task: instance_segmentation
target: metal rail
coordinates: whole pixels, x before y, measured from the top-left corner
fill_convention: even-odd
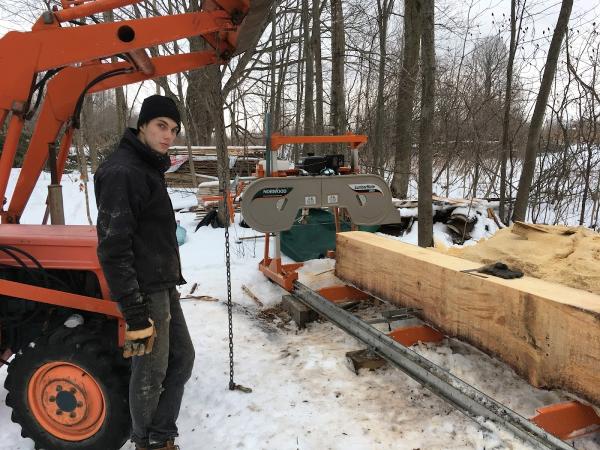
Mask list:
[[[447,371],[395,341],[380,331],[329,301],[297,280],[292,294],[309,307],[332,322],[340,328],[369,346],[375,352],[457,409],[474,420],[482,427],[492,432],[496,432],[496,427],[506,429],[517,437],[539,449],[550,449],[573,450],[572,446],[547,432],[525,418],[451,374]],[[493,427],[488,421],[497,426]]]

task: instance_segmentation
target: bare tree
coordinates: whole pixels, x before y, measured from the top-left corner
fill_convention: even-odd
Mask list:
[[[324,110],[323,112],[324,102],[323,71],[322,64],[321,37],[321,13],[320,0],[313,0],[312,5],[312,29],[311,40],[312,52],[314,60],[315,88],[315,123],[314,132],[318,135],[324,135]]]
[[[382,176],[384,172],[384,165],[382,159],[383,138],[385,117],[384,116],[385,98],[384,94],[386,61],[387,57],[387,38],[389,18],[394,6],[394,0],[377,0],[377,20],[379,39],[379,53],[378,76],[375,126],[375,134],[373,142],[373,163],[374,171],[379,172]]]
[[[304,85],[304,135],[310,135],[314,134],[314,61],[310,36],[310,13],[308,0],[302,0],[303,37],[304,41],[305,78]],[[312,151],[313,146],[309,144],[304,144],[304,153]]]
[[[432,134],[435,103],[435,66],[434,13],[434,0],[423,0],[422,55],[422,64],[423,68],[421,109],[419,147],[419,168],[418,221],[418,246],[427,247],[433,246],[432,184]]]
[[[331,125],[335,134],[343,134],[346,130],[345,81],[344,69],[345,61],[345,38],[344,15],[342,7],[342,0],[331,0],[331,25],[332,29],[331,33],[332,61],[331,100],[330,114],[331,116]]]
[[[504,101],[504,111],[501,150],[500,177],[500,198],[499,211],[500,219],[507,222],[505,214],[507,174],[507,165],[510,154],[509,132],[510,128],[510,117],[512,93],[513,75],[513,70],[517,44],[518,40],[517,31],[517,4],[518,0],[511,0],[510,36],[509,53],[506,70],[506,85]],[[522,12],[519,19],[522,23],[523,14]],[[523,13],[524,9],[526,0],[523,0]],[[519,25],[519,33],[521,28]]]
[[[117,135],[122,136],[127,125],[127,104],[123,87],[121,86],[114,89],[115,96],[116,102],[117,124]],[[108,11],[103,13],[103,18],[105,22],[114,22],[114,16],[113,11]],[[114,56],[111,62],[116,62],[117,60]]]
[[[573,4],[573,0],[563,0],[556,25],[548,52],[546,63],[529,130],[525,154],[513,215],[513,221],[525,220],[526,216],[530,188],[534,174],[537,151],[545,113],[546,106],[556,69],[559,55],[563,38],[566,32]]]
[[[420,50],[421,22],[421,11],[422,7],[421,0],[404,0],[404,35],[403,57],[397,93],[396,121],[395,126],[396,135],[394,165],[394,172],[391,185],[393,195],[400,198],[407,198],[410,175],[410,164],[412,152],[412,126],[416,84],[419,66],[418,61]]]

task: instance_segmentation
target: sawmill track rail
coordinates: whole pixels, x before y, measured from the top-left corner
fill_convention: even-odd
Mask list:
[[[491,432],[497,431],[497,427],[507,430],[518,438],[538,449],[556,449],[573,450],[572,446],[542,429],[530,421],[423,357],[419,355],[362,320],[331,302],[296,280],[292,294],[307,306],[315,311],[349,334],[366,344],[369,348],[441,398]]]

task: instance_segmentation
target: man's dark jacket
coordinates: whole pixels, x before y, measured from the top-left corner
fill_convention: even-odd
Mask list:
[[[136,130],[127,129],[117,149],[98,169],[93,180],[98,210],[97,228],[98,242],[98,256],[113,297],[123,306],[140,301],[140,295],[159,291],[185,282],[182,276],[176,233],[176,223],[171,202],[165,185],[164,172],[170,165],[169,157],[153,150],[138,139]]]

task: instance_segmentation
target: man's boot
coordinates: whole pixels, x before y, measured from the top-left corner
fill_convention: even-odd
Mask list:
[[[148,450],[180,450],[179,446],[175,444],[174,440],[169,440],[161,444],[154,444],[150,446]]]

